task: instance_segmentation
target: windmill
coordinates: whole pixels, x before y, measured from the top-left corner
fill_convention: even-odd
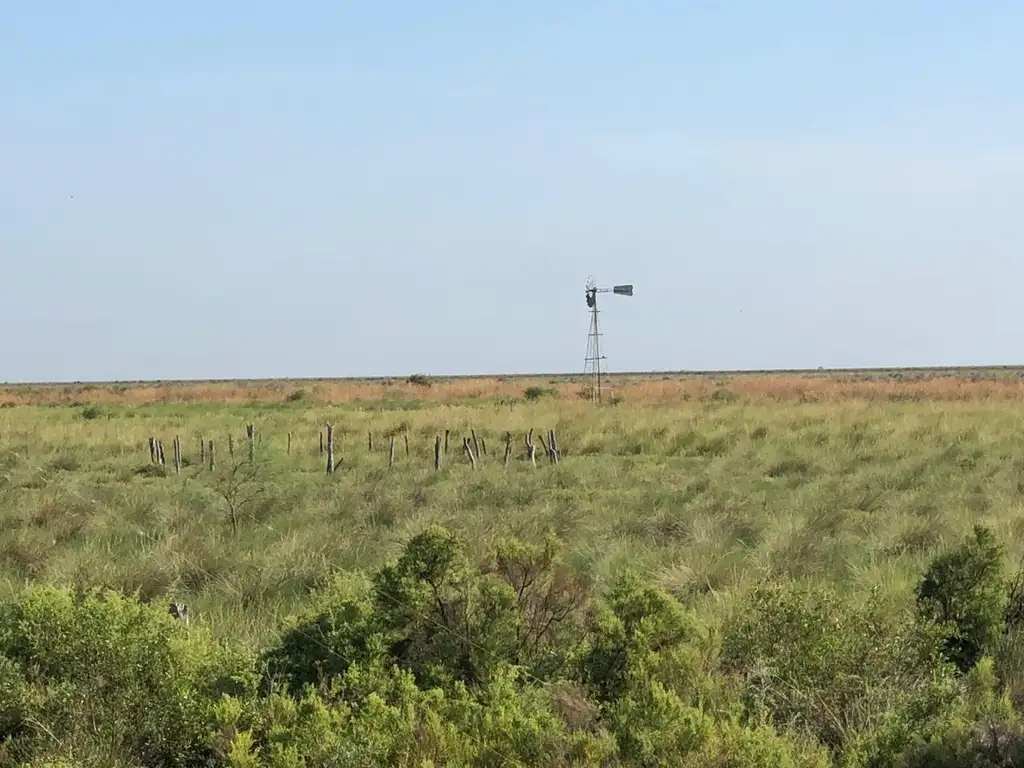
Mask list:
[[[617,285],[611,288],[598,288],[592,277],[587,280],[585,293],[587,305],[591,316],[584,370],[584,377],[591,376],[592,381],[589,391],[591,401],[595,404],[600,404],[602,388],[601,367],[601,361],[606,358],[601,354],[600,339],[599,313],[596,296],[600,293],[611,293],[624,296],[633,296],[633,284]]]

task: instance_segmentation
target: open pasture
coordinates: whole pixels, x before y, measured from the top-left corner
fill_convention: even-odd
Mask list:
[[[905,593],[931,555],[979,521],[993,525],[1015,553],[1024,527],[1024,384],[1017,378],[788,376],[725,379],[646,377],[611,381],[618,406],[595,409],[578,397],[579,383],[555,380],[460,379],[425,384],[358,382],[113,385],[8,388],[0,399],[31,404],[0,409],[0,588],[9,593],[27,581],[117,588],[150,600],[187,602],[197,620],[258,643],[336,569],[378,566],[415,533],[436,521],[459,532],[482,551],[497,537],[510,534],[533,540],[551,529],[568,543],[574,565],[600,579],[630,565],[711,613],[728,604],[734,592],[760,579],[814,579],[855,591],[879,584]],[[247,462],[246,423],[257,428],[256,468],[232,488],[232,467]],[[333,422],[337,471],[328,478],[319,438],[326,423]],[[486,450],[474,472],[461,446],[473,429]],[[540,436],[555,429],[562,459],[556,467],[546,458]],[[434,469],[434,440],[449,429],[451,441],[440,472]],[[163,440],[164,467],[150,463],[148,438]],[[536,430],[537,466],[526,461],[525,434]],[[175,476],[170,446],[176,436],[181,440],[183,469]],[[511,461],[503,464],[505,431],[513,433]],[[210,472],[204,444],[215,444],[216,468]],[[230,505],[240,500],[234,527],[230,523]],[[391,436],[395,436],[394,466],[389,469]]]
[[[1013,371],[613,376],[605,407],[581,399],[579,381],[557,377],[8,386],[0,391],[0,764],[64,766],[602,765],[607,766],[1004,766],[1024,758],[1024,582],[1013,583],[1024,542],[1024,382]],[[187,606],[188,622],[168,617],[171,602]],[[97,588],[130,597],[127,602],[95,597]]]

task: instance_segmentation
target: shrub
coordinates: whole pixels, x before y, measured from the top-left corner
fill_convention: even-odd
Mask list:
[[[666,592],[646,585],[634,574],[627,572],[619,578],[607,596],[593,610],[588,628],[588,649],[581,661],[581,679],[599,701],[609,703],[622,698],[636,685],[656,680],[679,691],[692,692],[698,660],[691,642],[696,638],[696,628],[676,599]]]
[[[101,418],[105,415],[103,409],[95,405],[90,405],[83,408],[80,413],[81,418],[85,420],[93,420]]]
[[[739,675],[746,687],[745,702],[748,715],[757,721],[764,714],[779,728],[794,725],[813,734],[819,742],[841,755],[882,726],[899,724],[899,738],[893,736],[894,749],[938,716],[958,692],[950,668],[940,659],[941,635],[933,627],[919,624],[902,612],[886,610],[875,597],[862,606],[844,601],[828,587],[771,586],[756,589],[726,624],[722,653],[723,670]]]
[[[524,398],[529,401],[535,401],[545,397],[553,397],[555,394],[555,389],[538,386],[529,386],[523,393]]]
[[[408,377],[406,381],[410,384],[427,388],[431,387],[431,381],[429,377],[423,374],[413,374]]]
[[[369,578],[352,574],[341,577],[320,600],[317,608],[298,619],[266,657],[272,676],[294,689],[343,675],[352,663],[379,661],[410,671],[421,686],[451,688],[457,681],[470,686],[480,685],[504,665],[523,665],[535,676],[553,677],[564,669],[582,633],[582,613],[586,600],[585,585],[561,567],[559,542],[551,537],[542,547],[509,540],[499,543],[492,562],[478,568],[471,566],[458,540],[444,528],[433,526],[410,540],[401,556]]]
[[[6,757],[35,764],[49,757],[89,756],[92,763],[179,766],[199,764],[209,756],[208,739],[215,701],[223,693],[245,694],[255,681],[246,658],[217,645],[198,630],[188,631],[168,613],[110,593],[92,593],[76,598],[72,591],[38,586],[0,607],[0,726],[8,738],[3,745]]]
[[[989,647],[1005,623],[1008,598],[1004,577],[1002,548],[996,543],[993,534],[985,526],[975,525],[973,533],[960,546],[935,558],[929,566],[917,589],[917,605],[921,619],[934,622],[946,628],[945,655],[963,672],[969,670]]]

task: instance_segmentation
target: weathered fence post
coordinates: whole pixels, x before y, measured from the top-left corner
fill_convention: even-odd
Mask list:
[[[206,455],[206,444],[204,439],[201,434],[199,438],[200,456],[200,466],[205,465]]]
[[[229,456],[233,458],[234,454],[234,441],[233,437],[229,432],[227,439],[229,454]]]
[[[331,475],[334,471],[333,430],[333,425],[329,422],[326,426],[326,452],[327,456],[326,463],[326,473]]]
[[[287,434],[287,446],[286,450],[288,456],[291,452],[292,440],[292,433],[289,431]]]
[[[447,456],[449,444],[449,431],[450,430],[446,429],[444,435],[444,452]]]
[[[442,438],[438,435],[435,439],[435,451],[434,462],[435,470],[440,471],[442,464]]]
[[[513,451],[512,442],[513,440],[511,432],[507,431],[505,441],[504,466],[508,466]]]
[[[372,431],[368,431],[368,450],[372,452],[373,450],[373,435]]]
[[[395,436],[391,436],[390,440],[389,453],[389,468],[392,468],[394,466],[395,456]]]
[[[213,440],[211,439],[208,444],[208,449],[209,469],[212,473],[216,468],[215,451],[215,445]]]
[[[175,435],[173,442],[173,457],[175,473],[176,475],[180,475],[181,471],[181,446],[179,437]]]
[[[475,429],[471,429],[472,444],[473,452],[476,458],[480,458],[480,446],[479,441],[476,434]]]
[[[407,431],[403,434],[405,450],[405,455],[408,456],[409,454],[409,444],[408,433]]]
[[[532,439],[533,433],[533,429],[530,429],[525,439],[527,454],[527,459],[536,467],[535,453],[536,449]]]
[[[463,437],[463,450],[469,459],[469,460],[474,471],[477,467],[477,462],[469,438]]]
[[[161,466],[165,466],[165,455],[162,440],[157,439],[157,450],[158,460]]]
[[[553,429],[549,431],[549,445],[550,443],[552,461],[557,464],[560,459],[560,451],[554,430]]]
[[[322,429],[319,434],[319,455],[323,457],[325,450],[324,433]]]
[[[158,463],[158,458],[156,444],[156,438],[152,436],[149,439],[149,446],[151,461],[151,463]]]
[[[255,425],[250,423],[246,425],[246,434],[248,442],[248,449],[249,461],[254,463],[255,457]]]
[[[542,433],[541,436],[542,444],[545,450],[545,454],[550,460],[554,461],[552,454],[552,448],[549,441],[550,432],[547,434]]]

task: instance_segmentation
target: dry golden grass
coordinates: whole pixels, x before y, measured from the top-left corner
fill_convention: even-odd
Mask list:
[[[267,404],[299,398],[321,403],[344,403],[380,401],[449,404],[468,401],[521,399],[528,388],[538,387],[563,400],[579,400],[583,382],[568,378],[521,377],[464,377],[432,380],[428,387],[401,379],[364,379],[189,382],[142,382],[138,383],[13,385],[0,390],[0,406],[40,405]],[[629,405],[663,405],[710,397],[797,402],[841,401],[855,399],[874,401],[933,400],[938,401],[1024,401],[1024,380],[1017,371],[1007,374],[987,374],[979,371],[865,372],[819,373],[688,375],[625,375],[608,377],[609,396]]]

